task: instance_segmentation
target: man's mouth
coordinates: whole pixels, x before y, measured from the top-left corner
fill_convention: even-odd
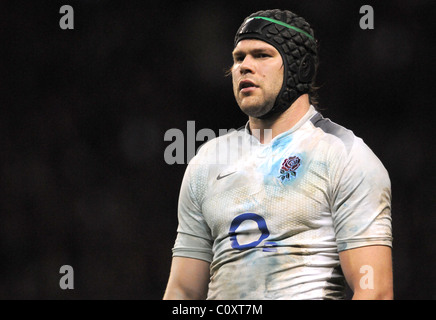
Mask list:
[[[246,93],[250,92],[254,90],[259,87],[252,81],[250,80],[241,80],[239,84],[239,89],[241,93]]]

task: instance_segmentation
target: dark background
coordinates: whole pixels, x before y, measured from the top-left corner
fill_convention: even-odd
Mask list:
[[[319,40],[321,63],[318,78],[320,101],[324,116],[352,130],[368,144],[382,161],[390,173],[393,195],[394,272],[395,298],[400,299],[436,299],[435,231],[434,102],[434,0],[368,1],[331,0],[307,1],[182,1],[88,1],[2,1],[0,5],[1,62],[0,67],[0,191],[0,299],[161,299],[167,282],[177,224],[177,197],[186,164],[167,165],[164,160],[164,150],[171,143],[164,140],[165,131],[176,127],[186,134],[187,121],[194,120],[196,129],[211,128],[218,136],[218,129],[240,128],[247,120],[234,101],[230,80],[223,73],[232,64],[231,53],[234,34],[246,16],[258,10],[270,8],[287,8],[303,16],[311,23]],[[375,14],[375,30],[361,30],[359,7],[372,4]],[[74,7],[74,30],[61,30],[59,9],[64,3]],[[71,265],[74,269],[74,290],[60,290],[61,265]]]

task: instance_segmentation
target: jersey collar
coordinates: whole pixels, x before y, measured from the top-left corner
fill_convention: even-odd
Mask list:
[[[275,143],[274,142],[282,139],[282,138],[291,134],[298,130],[301,126],[318,113],[313,105],[310,105],[309,109],[306,113],[293,127],[286,131],[278,135],[272,139],[271,143]],[[258,140],[251,135],[251,131],[249,127],[249,120],[248,120],[244,128],[245,134],[249,135],[250,139],[255,140],[259,143]]]

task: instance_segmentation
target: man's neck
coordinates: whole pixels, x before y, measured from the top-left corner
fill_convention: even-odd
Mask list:
[[[310,107],[309,97],[306,93],[297,99],[286,111],[281,114],[268,119],[262,119],[251,117],[249,117],[249,127],[254,136],[263,144],[269,143],[275,137],[280,134],[287,131],[293,127],[306,114]]]

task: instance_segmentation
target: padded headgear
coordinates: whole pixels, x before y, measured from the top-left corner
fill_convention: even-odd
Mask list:
[[[283,84],[272,109],[258,118],[262,119],[268,118],[275,114],[281,113],[288,109],[297,98],[303,94],[309,93],[316,73],[316,67],[318,63],[317,50],[317,45],[313,31],[308,23],[304,19],[289,11],[275,9],[273,10],[259,11],[248,16],[237,31],[234,42],[234,48],[240,40],[249,39],[255,39],[264,41],[275,47],[281,55],[284,67],[284,75]]]

